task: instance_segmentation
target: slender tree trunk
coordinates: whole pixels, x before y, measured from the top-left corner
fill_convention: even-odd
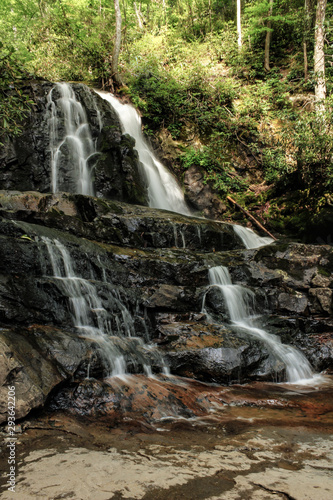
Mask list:
[[[147,2],[147,6],[145,15],[146,23],[151,29],[150,22],[150,4],[151,3]]]
[[[44,18],[45,10],[45,6],[43,0],[38,0],[38,4],[40,12],[41,17]]]
[[[116,87],[120,87],[122,84],[122,82],[118,72],[118,61],[120,52],[121,44],[121,29],[122,21],[119,0],[114,0],[114,4],[116,17],[116,29],[114,47],[112,57],[111,71],[111,75],[112,79],[116,86]]]
[[[194,31],[194,23],[193,18],[194,18],[192,10],[192,5],[190,0],[187,0],[187,2],[189,10],[190,17],[192,28],[192,33],[195,34]]]
[[[268,30],[267,31],[265,41],[265,48],[264,63],[264,67],[266,71],[270,71],[270,46],[272,34],[271,27],[271,22],[272,21],[268,20],[267,25]],[[270,3],[268,15],[269,19],[272,14],[273,8],[273,1],[275,0],[270,0]]]
[[[238,40],[238,44],[239,50],[241,49],[242,45],[242,39],[241,20],[241,0],[237,0],[237,24]]]
[[[167,16],[166,1],[164,0],[162,0],[163,6],[164,17],[164,21],[165,25],[169,24],[167,22]]]
[[[134,8],[138,24],[140,30],[141,29],[142,31],[143,27],[142,20],[140,14],[141,14],[140,10],[140,6],[139,5],[139,10],[135,1],[134,3]]]
[[[314,71],[316,79],[315,89],[315,93],[316,101],[320,103],[326,98],[325,62],[324,46],[325,36],[325,32],[324,28],[325,16],[327,0],[318,0],[317,5],[316,15],[315,38],[314,61]]]
[[[305,0],[304,7],[304,34],[303,45],[304,67],[304,78],[306,82],[308,79],[308,67],[307,46],[307,40],[309,32],[310,24],[310,9],[309,0]]]
[[[307,43],[305,40],[303,43],[303,49],[304,67],[304,80],[307,81],[308,79],[308,67],[307,50]]]

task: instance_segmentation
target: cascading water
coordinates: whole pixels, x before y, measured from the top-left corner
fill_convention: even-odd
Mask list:
[[[141,365],[146,375],[151,376],[152,370],[149,360],[153,359],[155,364],[160,366],[162,371],[167,370],[162,357],[158,352],[153,352],[150,346],[144,344],[143,340],[135,335],[134,319],[125,305],[121,300],[119,293],[115,290],[111,291],[109,299],[112,303],[114,321],[117,332],[113,334],[111,315],[103,306],[96,287],[90,281],[76,276],[73,267],[72,260],[69,253],[63,244],[57,240],[52,240],[46,237],[41,237],[46,246],[55,278],[61,281],[61,286],[65,296],[69,299],[73,323],[78,330],[78,335],[97,345],[105,366],[108,376],[122,376],[126,374],[128,362],[133,366]]]
[[[124,132],[132,136],[136,142],[135,147],[138,152],[140,161],[144,168],[144,173],[148,186],[149,207],[164,209],[187,215],[192,215],[185,202],[183,193],[176,180],[160,162],[156,158],[146,142],[142,133],[141,120],[135,108],[127,104],[123,104],[111,94],[106,92],[96,91],[101,97],[109,102],[118,115]],[[268,237],[260,237],[253,230],[235,224],[233,228],[247,249],[256,248],[272,243],[274,240]],[[185,248],[184,235],[182,234],[183,249]]]
[[[255,232],[248,228],[238,225],[234,225],[234,230],[235,232],[243,242],[246,248],[249,249],[258,248],[269,244],[275,241],[271,237],[262,237],[258,236]]]
[[[187,215],[190,215],[190,211],[185,203],[183,193],[176,180],[171,174],[154,155],[144,138],[141,127],[141,119],[136,110],[131,106],[127,104],[123,104],[111,94],[104,92],[96,91],[102,98],[109,102],[118,115],[124,132],[132,136],[136,142],[135,146],[144,169],[144,173],[148,188],[149,207],[159,208]]]
[[[175,247],[178,248],[179,248],[178,239],[177,227],[174,223],[173,228],[174,233]],[[185,237],[184,233],[182,229],[179,230],[182,243],[182,248],[186,249],[186,244]]]
[[[233,326],[240,329],[248,335],[262,341],[269,349],[275,357],[284,363],[286,371],[287,381],[293,383],[312,378],[314,374],[309,363],[302,353],[292,346],[282,344],[279,337],[268,333],[255,325],[255,321],[251,314],[254,303],[254,294],[249,290],[239,285],[233,285],[231,279],[228,269],[222,266],[217,266],[209,269],[209,288],[213,287],[217,287],[223,296],[229,317]],[[202,310],[205,312],[205,304],[206,294],[204,295]]]
[[[89,161],[97,153],[85,111],[82,106],[77,100],[72,87],[66,83],[57,83],[49,93],[47,97],[47,107],[49,115],[49,124],[51,163],[51,176],[52,192],[67,191],[82,194],[93,195],[94,191]],[[185,202],[183,193],[175,178],[171,174],[154,155],[142,134],[141,119],[135,108],[127,104],[122,104],[119,100],[109,93],[100,91],[95,92],[107,101],[118,114],[124,133],[131,135],[135,140],[135,147],[138,153],[147,185],[149,203],[150,207],[163,209],[187,215],[192,215]],[[258,236],[251,229],[240,226],[234,225],[235,232],[243,242],[246,248],[256,248],[274,242],[272,238]],[[98,106],[94,102],[100,132],[104,124]],[[181,234],[183,246],[185,249],[184,235]],[[61,165],[65,158],[65,168]]]
[[[90,130],[85,111],[82,106],[77,100],[74,92],[70,85],[66,83],[57,83],[49,93],[47,97],[47,106],[49,117],[50,150],[51,156],[51,178],[52,192],[67,191],[88,195],[93,195],[94,193],[89,162],[92,157],[97,153],[95,147]],[[63,159],[65,162],[63,167]]]

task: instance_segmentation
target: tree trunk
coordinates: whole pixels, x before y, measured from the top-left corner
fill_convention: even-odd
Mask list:
[[[192,28],[192,32],[195,36],[194,26],[194,22],[193,20],[194,18],[192,10],[192,4],[190,0],[187,0],[188,8],[189,8],[189,12]]]
[[[122,21],[119,0],[114,0],[115,13],[116,17],[116,28],[115,39],[112,57],[111,72],[111,77],[116,87],[122,86],[122,82],[118,72],[118,61],[120,52],[121,44],[121,29]]]
[[[38,0],[38,4],[40,12],[41,17],[44,18],[45,14],[45,6],[43,0]]]
[[[237,0],[237,23],[238,41],[238,46],[240,50],[242,46],[242,40],[241,21],[241,0]]]
[[[140,30],[141,29],[142,31],[143,27],[143,23],[142,22],[140,8],[142,6],[139,6],[139,10],[135,1],[134,4],[134,8],[138,24]]]
[[[162,0],[163,7],[164,17],[164,21],[165,25],[167,25],[167,21],[168,21],[167,17],[167,13],[166,4],[165,0]]]
[[[325,63],[324,46],[324,41],[325,35],[324,28],[325,16],[327,0],[318,0],[317,5],[316,15],[315,38],[314,61],[314,71],[316,80],[315,87],[315,92],[316,102],[322,102],[326,97]]]
[[[276,241],[278,239],[270,233],[259,221],[246,210],[241,206],[234,200],[231,197],[227,196],[227,199],[233,203],[236,206],[244,213],[245,213],[247,217],[251,219],[256,225],[273,239]]]
[[[264,67],[266,71],[270,71],[270,46],[272,34],[271,27],[271,23],[270,18],[267,23],[267,27],[268,29],[266,34],[265,45],[264,66]],[[273,1],[275,0],[270,0],[270,3],[268,15],[269,19],[272,14],[273,8]]]
[[[310,0],[305,0],[304,7],[304,24],[303,45],[304,67],[304,78],[306,82],[308,79],[308,67],[307,46],[307,41],[310,28],[310,6],[309,4]]]
[[[303,43],[303,48],[304,66],[304,80],[307,81],[308,79],[308,67],[307,50],[307,44],[305,40]]]

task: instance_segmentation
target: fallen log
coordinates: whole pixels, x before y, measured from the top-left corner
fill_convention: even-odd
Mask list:
[[[263,231],[276,241],[278,239],[272,235],[259,221],[246,210],[242,207],[234,200],[229,196],[227,196],[227,199],[240,209],[247,217],[251,220]]]

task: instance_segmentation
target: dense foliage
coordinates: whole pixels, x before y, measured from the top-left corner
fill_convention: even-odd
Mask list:
[[[229,192],[235,193],[243,203],[257,202],[247,189],[254,184],[270,186],[259,199],[262,204],[275,197],[283,198],[288,190],[299,191],[299,199],[312,196],[314,209],[331,202],[330,193],[333,187],[333,154],[332,94],[333,52],[332,34],[333,4],[327,3],[325,33],[325,51],[327,96],[324,110],[319,114],[314,103],[314,90],[318,76],[314,72],[313,57],[315,41],[317,0],[243,0],[241,16],[241,47],[236,26],[236,0],[144,0],[140,2],[121,0],[122,24],[122,45],[119,68],[125,86],[118,91],[128,96],[141,111],[146,133],[157,138],[161,133],[168,134],[174,146],[173,156],[175,169],[179,174],[193,164],[201,166],[207,179],[223,198]],[[108,88],[112,80],[111,67],[115,28],[115,12],[112,0],[2,0],[0,7],[0,116],[1,126],[11,134],[19,133],[19,122],[32,104],[18,84],[28,73],[51,80],[83,81]],[[284,202],[267,204],[276,207],[270,216],[282,211]],[[268,56],[270,70],[265,69],[264,60]],[[267,48],[267,33],[271,36]]]
[[[33,102],[23,91],[21,87],[21,81],[29,76],[25,69],[15,55],[15,49],[9,46],[5,47],[0,40],[0,129],[4,131],[5,135],[17,135],[22,130],[22,121],[29,113]]]

